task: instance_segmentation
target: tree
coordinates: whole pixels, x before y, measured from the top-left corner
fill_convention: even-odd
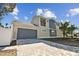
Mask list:
[[[71,39],[73,36],[73,31],[78,28],[74,25],[70,25],[70,22],[66,22],[68,21],[61,23],[60,29],[61,29],[63,33],[63,37],[68,37],[68,34],[71,35]]]
[[[73,37],[73,31],[78,28],[74,25],[71,25],[68,29],[68,34],[72,35],[71,36],[72,39]]]
[[[5,27],[1,24],[3,23],[0,23],[0,27]]]
[[[0,22],[1,24],[1,20],[5,17],[4,16],[11,12],[13,12],[14,7],[15,9],[16,4],[14,3],[0,3]]]
[[[66,37],[67,36],[67,32],[68,28],[70,22],[69,22],[65,21],[67,22],[61,23],[60,29],[61,29],[63,33],[63,37]]]

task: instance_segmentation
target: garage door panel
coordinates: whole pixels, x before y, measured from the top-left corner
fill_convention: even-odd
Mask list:
[[[37,38],[37,31],[35,30],[29,29],[25,29],[19,28],[17,34],[17,39],[26,39]]]

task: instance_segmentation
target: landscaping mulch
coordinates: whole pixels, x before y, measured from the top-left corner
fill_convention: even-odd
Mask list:
[[[17,50],[15,49],[10,49],[12,50],[8,50],[0,51],[0,56],[16,56],[17,54]]]

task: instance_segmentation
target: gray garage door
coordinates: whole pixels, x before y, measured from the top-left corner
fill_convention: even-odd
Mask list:
[[[36,30],[28,29],[18,28],[17,37],[17,39],[33,39],[37,38],[37,31]]]

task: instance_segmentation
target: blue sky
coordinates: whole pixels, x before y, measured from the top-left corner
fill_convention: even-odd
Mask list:
[[[9,26],[14,19],[15,19],[25,22],[31,22],[33,16],[38,15],[47,16],[45,17],[49,16],[47,17],[52,17],[52,16],[56,18],[55,20],[59,21],[64,20],[68,20],[73,24],[74,24],[79,27],[79,4],[77,3],[17,3],[15,10],[14,9],[13,13],[11,13],[3,18],[2,22],[3,24],[8,23],[9,23]]]

